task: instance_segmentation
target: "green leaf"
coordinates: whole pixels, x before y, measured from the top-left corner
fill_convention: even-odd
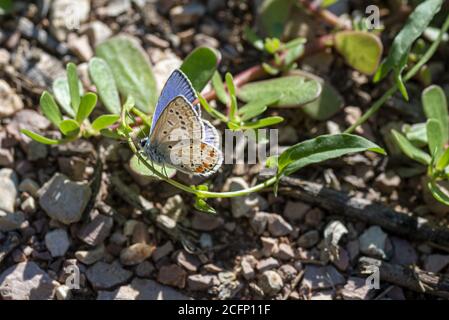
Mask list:
[[[58,127],[61,121],[62,121],[62,117],[58,106],[55,101],[53,97],[49,92],[45,91],[41,94],[40,101],[40,105],[42,112],[47,119],[56,126]]]
[[[123,138],[119,133],[119,130],[112,130],[108,128],[104,129],[102,129],[100,130],[100,134],[105,137],[117,140],[119,140]]]
[[[264,44],[264,48],[268,53],[273,54],[279,50],[281,46],[281,41],[277,38],[266,38]]]
[[[226,83],[229,93],[231,101],[230,106],[229,117],[232,122],[235,118],[236,113],[237,115],[238,109],[237,102],[235,93],[236,93],[235,85],[234,84],[232,75],[228,72],[227,74],[226,72],[225,79]]]
[[[283,33],[285,24],[290,16],[293,3],[293,1],[289,0],[262,0],[257,9],[255,16],[257,19],[257,23],[260,30],[264,36],[269,37],[274,37],[281,38]]]
[[[11,13],[13,10],[13,1],[11,0],[1,0],[0,3],[0,16],[3,15]]]
[[[287,176],[308,165],[339,157],[348,154],[357,152],[370,151],[382,154],[386,154],[382,148],[370,141],[360,136],[348,134],[336,134],[334,135],[325,135],[299,143],[285,150],[280,156],[278,162],[278,177],[283,175]]]
[[[247,26],[245,26],[244,29],[244,39],[248,41],[251,44],[257,49],[261,51],[263,51],[264,47],[264,43],[263,39],[258,36],[254,31],[254,30],[250,28]]]
[[[212,85],[216,93],[217,97],[223,104],[227,105],[229,100],[228,96],[225,89],[224,84],[220,75],[216,70],[212,78]]]
[[[198,198],[198,197],[195,199],[194,208],[201,212],[207,213],[210,214],[216,214],[216,210],[212,207],[209,205],[207,203],[203,198]]]
[[[40,143],[48,145],[59,144],[60,142],[60,140],[50,139],[33,132],[26,129],[22,129],[21,132],[30,138]]]
[[[88,118],[91,113],[95,107],[97,102],[97,96],[95,93],[91,93],[89,92],[81,98],[81,100],[76,117],[76,121],[81,124],[86,118]]]
[[[197,92],[197,95],[201,105],[206,111],[208,113],[213,117],[214,117],[226,123],[230,120],[223,114],[214,108],[211,107],[201,94]]]
[[[382,43],[378,37],[372,33],[357,31],[342,31],[335,34],[335,48],[344,58],[347,64],[364,74],[371,75],[377,70],[383,51],[383,47]]]
[[[151,65],[145,52],[136,39],[129,36],[119,35],[106,40],[96,47],[96,55],[105,60],[111,69],[119,91],[124,97],[133,96],[136,102],[136,106],[145,113],[153,113],[157,100],[157,92],[156,81],[154,77]]]
[[[266,104],[262,101],[251,101],[239,109],[239,115],[241,120],[243,121],[247,121],[251,119],[256,117],[261,114],[268,108]]]
[[[322,88],[322,92],[317,99],[307,104],[302,107],[303,112],[313,119],[323,121],[328,119],[337,113],[344,105],[344,99],[336,89],[329,83],[323,80],[321,84]]]
[[[449,164],[449,148],[446,148],[446,149],[439,159],[438,160],[436,165],[436,169],[440,171],[443,171]]]
[[[442,130],[442,135],[443,145],[447,143],[449,139],[449,120],[447,106],[447,102],[445,94],[441,87],[433,85],[428,87],[423,91],[422,96],[422,102],[425,115],[429,119],[433,119],[439,122]]]
[[[417,147],[422,147],[428,144],[427,135],[426,123],[416,123],[418,124],[408,125],[404,125],[402,129],[403,133],[404,133],[406,138]]]
[[[434,181],[429,181],[428,183],[428,187],[432,194],[435,199],[442,203],[446,205],[449,205],[449,196],[447,193],[447,191],[441,189],[439,185]]]
[[[95,119],[93,123],[92,124],[92,128],[96,131],[100,131],[110,126],[116,122],[120,119],[120,115],[114,114],[105,114],[107,115],[102,115]]]
[[[192,83],[193,86],[196,91],[201,92],[207,84],[214,74],[221,58],[219,52],[211,48],[205,47],[198,47],[188,55],[183,62],[180,68]]]
[[[156,175],[141,161],[139,159],[135,154],[130,160],[130,166],[133,171],[141,175],[157,179],[161,179]],[[172,178],[176,173],[176,170],[170,167],[163,167],[153,163],[152,165],[154,169],[155,170],[160,173],[168,177],[168,178]]]
[[[264,118],[254,122],[246,122],[240,127],[243,129],[256,129],[266,127],[277,124],[283,121],[285,119],[279,116],[273,116],[271,117]]]
[[[304,45],[306,41],[304,38],[297,38],[290,41],[286,44],[285,45],[286,53],[285,51],[284,61],[284,65],[289,66],[304,54],[304,49],[305,49]]]
[[[78,134],[80,130],[80,127],[78,122],[72,119],[67,119],[60,122],[59,128],[62,133],[67,136],[72,137]]]
[[[283,107],[294,107],[306,104],[316,99],[321,93],[321,85],[315,80],[306,78],[302,76],[294,75],[273,79],[260,81],[249,83],[239,88],[237,94],[240,99],[246,102],[257,100],[265,99],[268,95],[272,97],[275,94],[280,94],[280,97],[278,101],[274,106]]]
[[[121,109],[120,97],[118,91],[111,68],[109,66],[103,59],[97,57],[93,57],[89,62],[89,73],[91,78],[97,89],[100,98],[106,109],[110,112],[115,114],[119,114]]]
[[[426,128],[427,134],[428,145],[430,153],[434,159],[438,158],[444,147],[444,143],[443,139],[442,130],[440,124],[437,120],[433,119],[429,119],[426,124]]]
[[[414,160],[424,165],[428,165],[431,163],[431,159],[430,155],[420,149],[416,147],[410,142],[400,133],[393,129],[392,132],[394,140],[405,155]]]
[[[80,103],[80,91],[79,86],[80,82],[79,78],[77,74],[77,70],[76,65],[72,63],[68,63],[66,68],[67,70],[67,76],[69,88],[71,102],[71,106],[74,111],[75,115],[76,114]]]
[[[418,5],[409,17],[406,23],[399,33],[396,36],[394,40],[388,56],[382,63],[375,75],[374,79],[375,83],[381,80],[393,69],[397,71],[400,69],[413,43],[425,30],[436,14],[440,9],[442,4],[442,0],[427,0]]]
[[[52,90],[57,102],[64,112],[64,113],[73,118],[75,117],[75,112],[71,106],[71,100],[69,86],[67,77],[59,77],[53,81],[52,86]],[[84,93],[83,87],[81,82],[79,82],[79,94],[81,97]]]

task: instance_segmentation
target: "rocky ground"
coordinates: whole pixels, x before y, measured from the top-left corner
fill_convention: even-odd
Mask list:
[[[165,184],[145,179],[132,172],[127,164],[131,154],[126,145],[103,138],[79,141],[51,148],[34,142],[19,133],[22,128],[44,132],[53,131],[48,120],[38,112],[39,96],[63,70],[67,61],[77,61],[84,85],[89,88],[86,63],[93,55],[95,44],[115,34],[128,33],[139,38],[154,65],[159,84],[163,84],[168,75],[194,47],[206,45],[219,49],[223,56],[220,71],[238,72],[258,61],[258,53],[242,40],[242,28],[254,22],[254,7],[242,1],[179,1],[81,0],[77,7],[83,14],[79,30],[67,30],[63,22],[65,0],[43,1],[25,6],[14,16],[0,20],[0,299],[196,299],[428,299],[433,297],[384,280],[378,290],[368,288],[357,267],[360,257],[367,256],[399,266],[416,266],[422,270],[440,274],[449,273],[449,248],[422,241],[414,241],[373,225],[304,203],[281,193],[277,196],[267,192],[240,198],[212,201],[219,214],[213,217],[193,210],[191,197]],[[423,197],[420,178],[400,177],[396,169],[397,159],[389,160],[373,154],[358,154],[301,171],[301,177],[372,201],[378,201],[404,214],[436,221],[445,226],[443,215],[448,210]],[[354,122],[361,113],[361,108],[382,92],[373,91],[366,78],[344,67],[341,61],[328,52],[304,60],[303,67],[325,77],[334,84],[345,98],[346,107],[328,122],[311,121],[297,110],[276,111],[289,120],[281,127],[280,144],[286,146],[319,134],[337,131]],[[226,165],[214,179],[215,190],[237,190],[248,186],[257,178],[258,168]],[[387,122],[401,117],[394,107],[363,128],[361,133],[384,146],[382,131]],[[69,288],[78,275],[79,269],[79,289]],[[177,175],[178,179],[190,182],[189,177]]]

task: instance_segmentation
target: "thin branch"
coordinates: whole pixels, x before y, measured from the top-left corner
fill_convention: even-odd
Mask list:
[[[306,0],[299,0],[299,3],[303,6],[314,15],[319,18],[323,21],[331,26],[341,29],[348,30],[352,29],[350,23],[344,21],[337,16],[331,12],[327,10],[320,7],[319,3],[313,2]]]

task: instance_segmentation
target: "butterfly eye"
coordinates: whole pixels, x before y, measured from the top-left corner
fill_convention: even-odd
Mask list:
[[[143,138],[145,139],[140,140],[140,147],[143,148],[144,148],[148,140],[148,138]]]

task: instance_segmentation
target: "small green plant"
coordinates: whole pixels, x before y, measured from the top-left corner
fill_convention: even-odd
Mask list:
[[[129,165],[141,175],[163,180],[178,188],[195,196],[195,207],[199,210],[210,213],[216,212],[206,201],[210,198],[226,198],[242,196],[276,185],[283,176],[287,176],[308,165],[356,152],[371,151],[384,154],[383,149],[363,137],[349,134],[325,135],[299,143],[289,148],[277,157],[268,159],[270,166],[276,164],[277,168],[274,176],[261,183],[244,190],[229,192],[211,192],[206,184],[194,186],[183,184],[173,178],[175,171],[168,168],[162,168],[151,163],[144,152],[136,142],[136,138],[143,133],[147,134],[151,124],[151,114],[157,100],[155,83],[151,65],[140,46],[132,39],[120,35],[105,42],[96,48],[97,56],[89,62],[89,73],[103,106],[110,114],[101,115],[91,123],[89,117],[97,103],[97,95],[93,93],[83,93],[76,71],[76,67],[71,62],[67,66],[67,79],[57,79],[53,85],[53,92],[56,97],[56,101],[50,93],[44,92],[41,97],[41,111],[61,132],[63,139],[51,139],[27,130],[21,131],[38,142],[49,144],[67,143],[80,138],[87,138],[100,134],[109,138],[125,140],[134,154]],[[227,73],[224,82],[216,71],[220,58],[215,50],[203,47],[195,49],[184,61],[181,69],[191,81],[195,90],[200,93],[211,79],[218,99],[227,111],[224,113],[210,106],[205,97],[198,94],[201,105],[211,116],[219,120],[232,130],[249,130],[267,127],[281,122],[284,118],[276,116],[261,117],[269,106],[294,106],[312,102],[321,95],[321,84],[313,79],[307,79],[303,76],[290,76],[250,83],[238,88],[231,74]],[[59,106],[66,112],[66,118],[62,117]],[[246,102],[242,107],[238,107],[238,100]]]
[[[428,187],[435,199],[449,206],[449,194],[439,184],[440,181],[447,181],[449,177],[449,122],[446,97],[444,92],[440,86],[432,85],[424,90],[422,94],[422,100],[423,110],[427,120],[425,123],[403,126],[402,133],[392,129],[394,140],[405,155],[415,161],[427,167]],[[422,149],[427,147],[427,151]]]

